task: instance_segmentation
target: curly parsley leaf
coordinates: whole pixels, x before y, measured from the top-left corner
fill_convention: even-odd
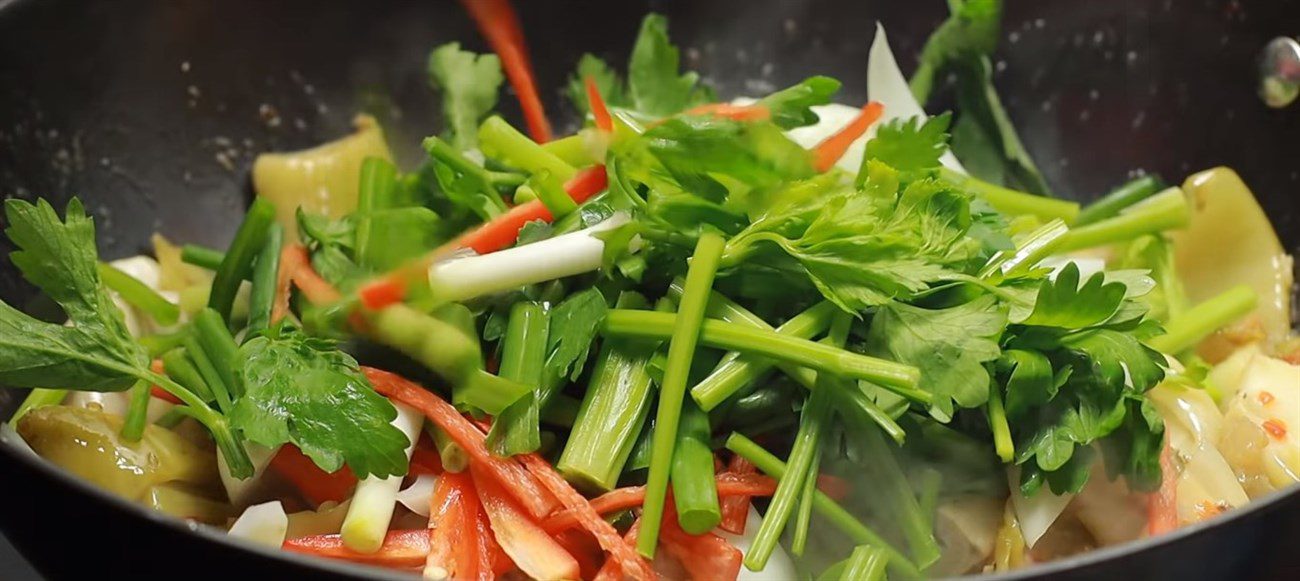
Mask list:
[[[669,116],[693,106],[714,101],[713,92],[701,84],[697,72],[679,73],[679,49],[670,43],[667,30],[667,18],[658,14],[649,14],[644,18],[629,61],[628,84],[632,105],[637,111],[656,116]]]
[[[15,199],[6,200],[7,235],[19,250],[10,254],[11,261],[27,279],[60,305],[68,316],[69,325],[57,325],[37,320],[0,301],[0,383],[16,387],[62,386],[74,389],[94,391],[119,391],[129,388],[136,380],[136,372],[147,367],[149,359],[143,348],[134,342],[127,329],[122,315],[103,288],[98,273],[93,221],[86,214],[80,201],[74,198],[67,204],[64,220],[60,220],[54,208],[44,199],[34,204]]]
[[[453,42],[436,47],[429,55],[427,67],[432,83],[443,93],[442,109],[451,142],[460,150],[476,147],[478,125],[496,106],[499,89],[504,79],[499,58],[493,54],[478,54],[468,51],[461,50],[459,43]]]
[[[891,303],[880,308],[873,319],[867,335],[866,348],[868,353],[916,366],[921,370],[920,387],[935,395],[931,414],[941,421],[950,421],[956,405],[967,409],[981,405],[988,399],[989,375],[984,364],[998,358],[1001,353],[998,342],[1007,325],[1006,312],[991,295],[984,295],[965,304],[943,309],[926,309],[900,303]]]
[[[230,416],[233,425],[250,440],[269,448],[292,442],[326,472],[335,472],[345,464],[361,478],[371,475],[382,477],[405,474],[407,467],[405,449],[409,443],[403,433],[391,424],[398,412],[388,400],[374,391],[353,358],[339,350],[330,342],[291,333],[274,338],[264,336],[251,339],[240,347],[237,370],[245,394],[235,403]]]

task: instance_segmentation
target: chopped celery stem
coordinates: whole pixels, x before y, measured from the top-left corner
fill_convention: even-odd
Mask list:
[[[557,219],[567,215],[577,209],[577,204],[564,188],[564,184],[548,170],[543,170],[533,174],[527,184],[555,218]]]
[[[1000,212],[1010,215],[1032,215],[1044,220],[1061,219],[1068,224],[1073,222],[1080,210],[1079,203],[1046,197],[1017,191],[993,184],[945,168],[940,170],[941,177],[954,184],[968,189],[981,197]]]
[[[8,421],[11,425],[15,424],[25,415],[29,412],[37,408],[61,404],[66,397],[69,391],[62,389],[40,388],[33,388],[26,397],[12,416]]]
[[[886,566],[888,562],[888,557],[883,551],[868,545],[860,545],[855,548],[846,562],[842,573],[838,580],[843,581],[882,581],[885,577]]]
[[[238,355],[238,346],[217,312],[209,308],[199,312],[194,319],[195,338],[220,377],[232,401],[242,395],[242,385],[238,382],[235,374]]]
[[[700,236],[689,264],[684,290],[676,315],[631,311],[623,312],[666,317],[667,323],[664,335],[669,338],[668,360],[660,390],[647,484],[637,548],[644,557],[653,558],[658,544],[674,451],[676,446],[680,416],[692,362],[700,336],[710,292],[726,240],[716,233],[706,232]]]
[[[1146,175],[1132,180],[1124,184],[1082,209],[1073,223],[1077,227],[1113,217],[1123,210],[1155,194],[1163,188],[1163,184],[1159,177],[1154,175]]]
[[[1244,316],[1254,310],[1257,302],[1257,295],[1253,289],[1245,285],[1239,285],[1197,305],[1171,320],[1165,326],[1165,334],[1146,341],[1149,346],[1163,353],[1176,354],[1191,348],[1220,328]]]
[[[203,381],[211,391],[218,408],[223,413],[229,413],[232,409],[232,402],[228,387],[195,337],[188,337],[184,344],[184,350],[190,361],[198,372]]]
[[[125,442],[139,442],[147,425],[147,414],[151,392],[151,387],[147,382],[137,381],[130,389],[130,400],[120,433]]]
[[[266,241],[254,264],[250,294],[248,327],[245,336],[245,341],[269,327],[277,291],[279,265],[284,239],[283,227],[279,224],[272,224],[267,232]]]
[[[134,277],[107,263],[99,262],[97,268],[101,279],[107,288],[117,293],[128,304],[142,311],[159,324],[166,326],[175,324],[179,318],[180,310],[178,306],[162,296],[156,291]]]
[[[1057,252],[1067,252],[1095,247],[1130,240],[1139,236],[1185,227],[1190,222],[1190,208],[1187,198],[1179,188],[1172,188],[1160,193],[1114,217],[1072,229],[1063,236],[1057,248]]]
[[[466,452],[441,429],[437,427],[436,423],[430,421],[423,425],[434,442],[444,469],[452,473],[461,473],[468,467],[469,458]]]
[[[857,543],[871,545],[885,551],[891,564],[907,577],[920,577],[920,572],[904,555],[833,500],[818,490],[814,496],[814,510],[828,520],[832,526],[836,527]],[[725,443],[726,448],[750,461],[761,471],[775,478],[780,478],[787,470],[786,464],[756,443],[742,435],[733,433]]]
[[[710,347],[743,352],[771,358],[854,379],[864,379],[878,383],[887,389],[920,403],[929,404],[932,398],[931,394],[916,387],[919,380],[919,371],[914,367],[863,355],[837,348],[743,325],[713,320],[704,320],[699,335],[699,342]],[[608,313],[603,329],[605,336],[661,339],[671,336],[678,317],[671,314],[618,309],[613,309]]]
[[[206,402],[212,402],[215,396],[199,371],[191,361],[184,348],[177,348],[163,354],[161,358],[165,374],[172,378],[179,384],[197,395]]]
[[[561,181],[567,181],[576,174],[575,168],[524,135],[498,116],[491,116],[481,124],[478,135],[481,150],[489,157],[501,159],[510,165],[531,173],[536,173],[543,170],[549,171]]]
[[[546,310],[540,303],[521,301],[512,305],[506,333],[503,339],[499,375],[503,378],[531,386],[532,390],[506,408],[497,418],[487,436],[487,446],[497,456],[507,456],[535,452],[541,447],[539,392],[543,379],[547,349],[550,318]]]
[[[552,154],[571,166],[578,167],[591,164],[597,161],[591,157],[583,134],[579,133],[564,138],[553,140],[542,145],[543,149]]]
[[[1010,464],[1014,458],[1014,446],[1002,399],[1001,388],[995,384],[990,387],[987,414],[994,440],[995,449],[998,457],[1004,463]]]

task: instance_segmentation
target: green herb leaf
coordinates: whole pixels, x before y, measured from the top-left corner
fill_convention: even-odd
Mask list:
[[[579,111],[585,113],[590,110],[586,92],[585,79],[589,77],[593,80],[605,103],[610,107],[625,107],[630,103],[627,94],[627,88],[617,72],[612,69],[605,61],[589,53],[584,53],[580,59],[575,73],[570,77],[566,91],[567,96]]]
[[[881,307],[873,319],[867,337],[867,353],[916,366],[921,370],[920,388],[931,392],[935,396],[931,414],[942,422],[951,419],[955,406],[969,408],[981,405],[988,399],[989,375],[983,364],[998,358],[1001,352],[998,343],[1007,323],[1005,310],[992,295],[985,295],[967,303],[953,307],[935,310],[894,303]]]
[[[478,125],[496,106],[499,89],[504,79],[499,58],[494,54],[478,54],[460,49],[459,43],[452,42],[438,47],[430,53],[427,66],[432,83],[443,92],[442,109],[450,140],[459,149],[464,150],[476,147]]]
[[[841,87],[841,83],[837,79],[821,76],[815,76],[804,80],[798,84],[764,97],[759,103],[767,107],[771,111],[773,123],[785,130],[815,124],[819,121],[818,115],[812,111],[810,107],[828,104]]]
[[[548,337],[548,352],[546,367],[549,377],[562,378],[566,376],[571,380],[576,380],[583,370],[591,347],[608,311],[606,300],[598,289],[589,288],[572,295],[553,309]]]
[[[1106,275],[1101,272],[1094,274],[1080,287],[1080,272],[1076,263],[1070,261],[1057,275],[1055,280],[1045,279],[1042,283],[1032,312],[1026,318],[1013,322],[1026,325],[1057,327],[1067,329],[1084,328],[1104,322],[1117,312],[1127,293],[1127,286],[1116,282],[1106,282]]]
[[[951,114],[945,113],[938,116],[928,118],[922,123],[920,118],[896,119],[881,126],[874,139],[867,143],[863,163],[864,170],[860,170],[859,185],[865,178],[865,166],[871,160],[880,161],[905,174],[913,174],[939,167],[939,159],[947,149],[949,136],[947,131],[951,121]]]
[[[9,226],[5,232],[19,250],[10,254],[10,259],[26,278],[59,304],[67,315],[71,325],[58,325],[37,320],[0,301],[0,383],[15,387],[63,386],[72,389],[95,391],[120,391],[129,388],[136,380],[131,372],[148,366],[148,358],[144,349],[134,342],[127,329],[122,315],[102,287],[98,272],[93,222],[86,214],[80,201],[74,198],[68,204],[63,222],[48,202],[41,200],[34,205],[17,199],[5,200],[5,212]]]
[[[658,14],[649,14],[644,18],[629,61],[628,84],[633,107],[640,112],[656,116],[668,116],[693,106],[714,101],[712,91],[700,84],[698,74],[691,72],[679,74],[679,51],[669,40],[667,30],[667,18]]]
[[[268,448],[292,442],[326,472],[336,472],[346,463],[358,477],[403,475],[407,467],[405,435],[390,423],[398,416],[396,410],[388,400],[374,391],[354,360],[331,343],[293,333],[276,338],[257,337],[241,345],[237,370],[245,394],[235,404],[230,416],[232,423],[250,440]]]

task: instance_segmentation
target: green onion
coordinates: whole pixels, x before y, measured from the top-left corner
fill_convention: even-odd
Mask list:
[[[481,150],[486,156],[504,161],[508,165],[524,170],[531,174],[546,170],[561,181],[567,181],[576,174],[576,169],[539,145],[531,140],[498,116],[491,116],[480,125],[478,136]]]
[[[440,428],[432,421],[425,423],[425,428],[434,442],[439,454],[444,470],[453,473],[459,473],[468,468],[469,462],[468,454]]]
[[[139,338],[138,343],[145,348],[151,358],[156,358],[167,352],[180,346],[185,338],[190,332],[189,327],[182,327],[172,332],[147,335]]]
[[[713,320],[704,320],[698,342],[710,347],[758,355],[850,378],[873,381],[898,394],[918,402],[928,404],[932,398],[930,394],[916,387],[919,380],[919,372],[916,368],[894,362],[867,356],[810,341],[736,324]],[[663,339],[671,336],[678,317],[671,314],[617,309],[608,312],[602,332],[607,336],[652,339]]]
[[[194,321],[195,337],[204,354],[214,367],[232,401],[242,395],[242,387],[235,376],[238,357],[238,345],[217,312],[211,309],[205,309],[196,315]]]
[[[577,204],[565,190],[563,182],[556,177],[548,170],[542,170],[532,175],[527,184],[556,219],[561,218],[577,209]]]
[[[904,555],[833,500],[818,490],[814,496],[814,510],[856,543],[871,545],[885,551],[889,558],[890,564],[906,577],[920,577],[920,571]],[[750,461],[762,472],[778,479],[786,473],[787,467],[785,463],[751,440],[740,434],[732,434],[726,441],[726,448]]]
[[[268,231],[266,243],[259,254],[254,265],[250,295],[250,304],[248,328],[245,335],[245,340],[254,336],[270,326],[277,291],[280,256],[284,241],[284,231],[280,224],[272,224]]]
[[[650,356],[658,347],[658,343],[621,340],[609,340],[603,345],[567,442],[555,466],[568,481],[583,490],[606,492],[613,489],[625,467],[649,414],[652,400],[653,386],[647,367]],[[623,292],[616,303],[619,308],[641,308],[648,305],[643,296],[631,292]],[[547,409],[557,407],[555,401]]]
[[[218,408],[224,415],[232,411],[232,399],[228,386],[195,337],[191,336],[186,339],[184,345],[184,350],[190,361],[212,393]]]
[[[1011,463],[1014,458],[1014,444],[1011,437],[1009,424],[1006,415],[1000,387],[995,384],[990,386],[987,408],[987,414],[991,430],[993,434],[996,453],[1003,463]]]
[[[711,430],[708,415],[689,399],[683,399],[678,435],[673,457],[670,480],[680,527],[689,534],[698,535],[711,531],[721,522],[721,516],[714,465],[715,460],[711,447]]]
[[[219,266],[212,284],[212,289],[208,304],[228,325],[236,293],[241,283],[251,276],[253,261],[264,243],[267,231],[275,218],[275,207],[263,198],[256,198],[236,233],[234,240]]]
[[[183,262],[209,270],[216,271],[224,260],[225,254],[218,250],[193,244],[187,244],[182,247],[181,258]]]
[[[202,375],[187,355],[187,351],[181,347],[167,352],[161,356],[165,374],[173,379],[179,384],[198,396],[206,402],[214,401],[214,394],[204,380]]]
[[[28,394],[13,415],[8,421],[11,425],[16,425],[21,418],[29,412],[35,409],[48,406],[61,404],[68,394],[68,390],[63,389],[41,388],[33,388]]]
[[[1060,219],[1069,224],[1078,216],[1080,210],[1079,203],[1020,192],[990,183],[943,168],[939,175],[945,180],[977,194],[1000,212],[1010,215],[1032,215],[1045,220]]]
[[[999,272],[1004,276],[1020,271],[1024,271],[1036,265],[1043,259],[1053,254],[1070,229],[1059,219],[1054,219],[1035,229],[1018,242],[1016,248],[996,253],[981,270],[978,276],[985,278]]]
[[[127,442],[138,442],[141,438],[147,425],[147,414],[151,396],[151,385],[143,381],[137,381],[130,389],[130,399],[129,404],[120,433],[123,440]]]
[[[1191,348],[1220,328],[1242,317],[1254,310],[1258,299],[1257,295],[1253,289],[1245,285],[1240,285],[1194,306],[1182,314],[1171,319],[1165,326],[1165,334],[1150,339],[1146,342],[1150,347],[1163,353],[1176,354]]]
[[[486,445],[495,455],[502,456],[530,453],[540,449],[540,411],[538,391],[544,379],[545,365],[550,317],[542,304],[521,300],[512,306],[505,336],[502,341],[502,351],[499,376],[530,386],[534,389],[510,405],[495,420],[487,436]]]
[[[725,241],[719,234],[707,232],[700,236],[689,264],[683,295],[676,315],[638,311],[621,311],[627,313],[665,317],[667,321],[662,337],[669,338],[668,360],[660,390],[647,484],[640,531],[637,542],[638,551],[647,558],[653,558],[658,544],[674,451],[677,440],[679,420],[692,362],[701,334],[701,328],[711,289]],[[607,318],[606,328],[610,327],[611,319]],[[620,311],[616,309],[610,315]]]
[[[105,286],[116,293],[128,304],[147,314],[156,322],[165,326],[173,325],[178,321],[180,313],[179,307],[142,282],[108,263],[98,262],[97,267],[99,275]]]
[[[1127,209],[1115,217],[1072,229],[1062,237],[1056,252],[1069,252],[1128,240],[1144,235],[1185,227],[1190,221],[1190,205],[1185,194],[1179,188],[1171,188]]]
[[[1072,224],[1077,227],[1113,217],[1125,209],[1154,195],[1164,187],[1159,177],[1154,175],[1146,175],[1130,181],[1124,184],[1082,209]]]
[[[868,545],[860,545],[855,548],[846,562],[842,573],[838,580],[843,581],[882,581],[885,577],[885,572],[888,561],[887,555],[879,549]]]

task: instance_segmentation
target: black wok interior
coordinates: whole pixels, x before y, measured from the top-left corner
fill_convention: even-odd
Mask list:
[[[456,1],[193,0],[96,2],[0,0],[0,195],[50,198],[57,206],[77,194],[94,214],[102,255],[113,258],[140,253],[155,229],[174,240],[221,246],[228,242],[251,195],[247,172],[257,152],[307,147],[344,134],[355,112],[372,112],[384,125],[400,161],[412,166],[420,154],[416,140],[441,129],[437,103],[423,68],[429,48],[453,39],[479,51],[487,49]],[[1087,201],[1139,171],[1156,172],[1175,184],[1191,172],[1222,164],[1234,167],[1258,195],[1291,253],[1300,253],[1300,106],[1268,110],[1255,94],[1255,56],[1275,36],[1300,34],[1300,5],[1293,0],[1009,0],[995,79],[1022,136],[1052,185],[1064,196]],[[519,6],[548,111],[563,125],[577,123],[559,90],[583,51],[624,62],[641,15],[649,9],[666,13],[686,66],[699,70],[722,95],[762,94],[815,73],[844,79],[841,101],[859,104],[865,97],[866,57],[876,19],[884,23],[904,71],[911,69],[924,38],[947,13],[944,0],[557,1],[519,0]],[[107,497],[1,449],[4,530],[40,569],[56,578],[112,569],[158,572],[174,560],[201,575],[258,568],[259,573],[301,576],[322,565],[232,549],[209,539],[175,533],[178,527]],[[1300,578],[1300,492],[1294,491],[1173,539],[1113,550],[1028,573],[1073,579],[1112,574],[1153,579]],[[6,259],[0,266],[0,298],[19,307],[31,306],[33,294]],[[74,521],[97,538],[75,542],[75,559],[59,531]],[[8,417],[23,394],[0,390],[0,416]],[[512,96],[502,95],[503,111],[518,120]],[[142,557],[146,541],[163,557]],[[333,567],[329,574],[344,575],[357,570]]]

